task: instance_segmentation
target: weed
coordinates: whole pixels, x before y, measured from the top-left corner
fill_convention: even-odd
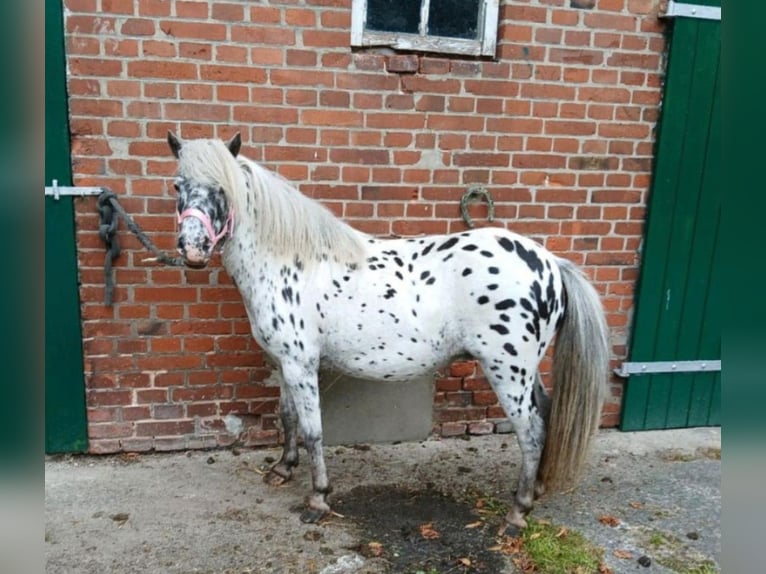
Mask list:
[[[523,550],[529,560],[536,568],[535,572],[542,574],[570,574],[576,572],[597,572],[603,556],[603,550],[594,546],[581,534],[556,525],[529,520],[529,527],[522,532]]]
[[[652,548],[653,560],[677,574],[719,574],[719,569],[713,561],[685,543],[684,541],[670,533],[656,530],[643,529],[641,537],[644,543]]]
[[[501,501],[491,495],[485,495],[476,501],[476,507],[480,513],[497,516],[505,515],[508,511],[508,504]]]
[[[721,460],[721,447],[701,447],[692,453],[671,449],[661,452],[658,457],[668,462],[689,462],[702,459]]]
[[[699,565],[692,568],[679,574],[719,574],[720,571],[712,561],[706,561]]]
[[[658,547],[666,545],[667,541],[665,537],[660,533],[655,532],[650,535],[649,540],[649,544],[653,546]]]
[[[721,447],[704,447],[699,449],[698,448],[698,452],[702,457],[714,460],[721,460]]]

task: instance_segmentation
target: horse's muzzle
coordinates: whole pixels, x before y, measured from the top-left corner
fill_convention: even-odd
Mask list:
[[[177,250],[183,260],[185,266],[196,269],[201,269],[207,266],[211,256],[203,250],[195,248],[190,248],[188,249],[179,247]]]
[[[210,260],[198,261],[192,261],[184,258],[184,264],[188,267],[194,269],[204,269],[207,265]]]

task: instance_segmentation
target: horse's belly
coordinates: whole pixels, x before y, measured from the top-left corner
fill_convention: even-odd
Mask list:
[[[430,375],[449,362],[451,358],[460,352],[455,343],[448,338],[435,338],[421,335],[417,332],[391,331],[366,337],[361,330],[356,337],[339,337],[325,345],[322,357],[323,363],[352,376],[368,379],[388,381],[403,381],[426,375]]]
[[[356,378],[369,380],[399,382],[411,380],[424,376],[432,375],[447,361],[430,361],[424,357],[417,363],[415,358],[411,362],[393,361],[384,361],[382,357],[366,357],[360,360],[340,361],[327,357],[322,360],[323,367],[328,366],[335,370]]]

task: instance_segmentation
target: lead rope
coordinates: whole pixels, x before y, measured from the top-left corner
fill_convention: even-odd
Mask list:
[[[183,266],[183,260],[179,257],[172,257],[158,249],[129,215],[125,211],[119,203],[116,194],[108,189],[104,189],[98,198],[98,207],[100,219],[99,235],[106,245],[106,251],[104,267],[105,283],[105,305],[111,307],[113,303],[114,282],[113,277],[113,261],[121,254],[117,233],[118,219],[122,218],[129,230],[134,234],[145,247],[156,256],[152,259],[168,265],[175,266]]]

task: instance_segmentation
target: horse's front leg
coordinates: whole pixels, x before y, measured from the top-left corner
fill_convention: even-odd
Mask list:
[[[323,455],[322,430],[317,369],[311,367],[296,365],[283,365],[282,371],[286,386],[293,401],[305,447],[308,453],[312,475],[312,492],[309,498],[307,507],[300,516],[302,522],[313,523],[318,521],[331,511],[327,501],[327,497],[331,491]]]
[[[297,442],[298,428],[298,414],[289,388],[282,379],[280,394],[280,417],[284,434],[284,444],[282,456],[264,477],[264,481],[273,486],[278,486],[292,479],[292,471],[299,461],[299,455]]]

